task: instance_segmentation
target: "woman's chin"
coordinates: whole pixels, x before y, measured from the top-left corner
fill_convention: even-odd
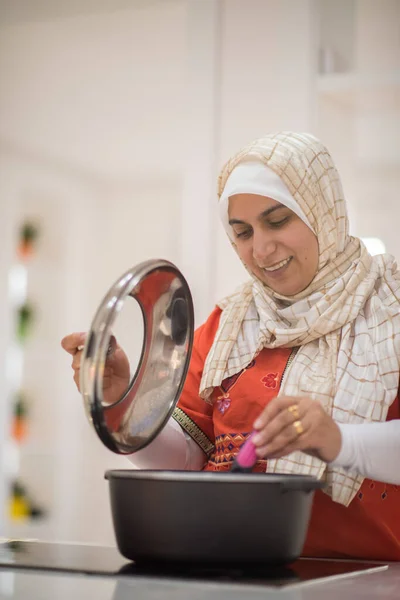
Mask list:
[[[299,282],[289,281],[284,281],[280,282],[268,277],[263,274],[257,274],[257,278],[261,280],[263,284],[277,294],[288,297],[294,296],[302,291],[306,288],[308,284],[305,286]]]

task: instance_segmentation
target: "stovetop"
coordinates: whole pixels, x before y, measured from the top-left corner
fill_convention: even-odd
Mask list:
[[[289,585],[310,583],[352,576],[363,573],[386,569],[387,565],[379,563],[341,560],[311,559],[300,559],[286,566],[258,565],[204,565],[157,563],[136,564],[127,560],[113,547],[78,544],[54,543],[15,540],[0,542],[0,568],[45,570],[95,575],[133,577],[149,577],[156,579],[190,580],[278,587],[282,588]]]

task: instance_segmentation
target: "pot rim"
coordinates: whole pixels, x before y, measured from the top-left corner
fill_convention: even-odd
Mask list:
[[[105,471],[105,478],[109,480],[113,479],[134,480],[161,481],[169,481],[182,483],[186,482],[209,483],[217,483],[241,484],[241,483],[269,485],[274,484],[299,487],[309,490],[320,489],[326,486],[325,482],[317,479],[313,476],[298,474],[272,473],[239,473],[221,472],[197,471],[144,470],[120,469],[113,469]]]

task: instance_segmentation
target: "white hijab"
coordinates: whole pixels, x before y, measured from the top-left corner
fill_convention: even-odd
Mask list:
[[[339,176],[327,149],[310,134],[279,133],[257,140],[231,159],[222,170],[219,180],[219,190],[222,221],[232,240],[227,214],[229,197],[235,193],[255,193],[273,198],[293,210],[314,232],[318,239],[320,256],[317,274],[307,288],[296,296],[285,297],[274,292],[255,277],[219,304],[222,309],[219,327],[206,361],[200,388],[201,397],[209,399],[213,389],[225,379],[244,369],[263,348],[300,347],[295,358],[286,372],[280,394],[296,396],[304,395],[319,400],[327,412],[339,423],[359,423],[385,420],[389,407],[397,396],[399,384],[400,330],[400,275],[393,257],[386,255],[371,257],[360,240],[349,236],[347,213]],[[335,500],[347,506],[360,488],[363,478],[339,468],[331,468],[318,459],[297,451],[287,457],[268,461],[267,472],[300,473],[327,479],[327,493]]]

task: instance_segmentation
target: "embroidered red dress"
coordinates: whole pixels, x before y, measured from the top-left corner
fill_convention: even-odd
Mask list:
[[[229,470],[232,461],[242,443],[251,432],[253,422],[270,400],[277,395],[287,366],[294,356],[292,349],[264,349],[244,371],[223,381],[219,389],[215,389],[212,396],[212,403],[208,403],[199,397],[198,392],[204,364],[218,327],[221,310],[216,308],[205,323],[196,330],[190,367],[183,391],[174,414],[175,418],[208,455],[208,461],[204,469],[210,471]],[[316,491],[309,530],[302,556],[327,557],[348,557],[381,560],[400,560],[400,490],[397,486],[365,480],[358,495],[348,507],[335,503],[323,491]],[[388,419],[400,418],[400,406],[397,398],[389,410]],[[265,471],[266,461],[262,460],[256,464],[255,471]]]

